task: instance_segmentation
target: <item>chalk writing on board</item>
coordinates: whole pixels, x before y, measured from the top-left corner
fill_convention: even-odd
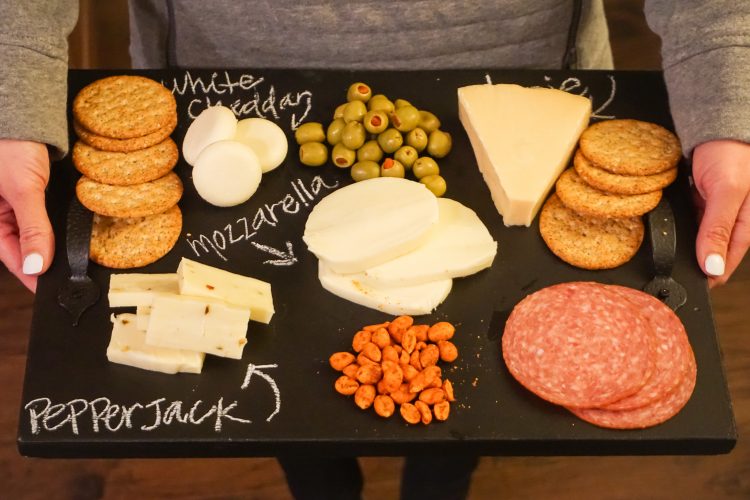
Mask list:
[[[291,190],[286,193],[276,202],[260,206],[252,217],[245,216],[227,224],[223,228],[214,230],[207,233],[187,233],[186,242],[198,258],[212,252],[224,261],[229,261],[225,253],[230,246],[243,242],[251,242],[257,250],[268,253],[268,246],[256,244],[252,241],[261,229],[268,227],[273,228],[278,226],[285,216],[292,216],[300,212],[302,207],[309,207],[313,201],[327,191],[333,190],[339,186],[339,182],[330,180],[326,181],[320,176],[315,176],[306,186],[300,178],[290,182]],[[278,263],[274,265],[292,265],[297,261],[289,247],[287,257],[277,256],[289,262],[284,264]]]
[[[49,397],[40,397],[30,401],[23,407],[29,418],[30,431],[34,435],[50,432],[67,430],[74,435],[80,435],[83,426],[95,433],[109,432],[115,433],[123,429],[151,432],[165,426],[177,425],[200,426],[207,422],[212,424],[213,430],[218,433],[222,432],[226,420],[243,424],[251,424],[252,420],[237,415],[239,408],[238,400],[226,403],[224,397],[219,397],[215,402],[209,403],[199,400],[192,402],[186,402],[179,400],[168,401],[163,397],[144,403],[120,404],[106,397],[98,397],[90,400],[79,398],[73,399],[65,403],[54,403]],[[281,395],[277,384],[273,378],[264,371],[279,366],[275,364],[254,365],[249,364],[241,386],[242,391],[248,389],[253,375],[259,377],[268,383],[273,392],[275,400],[275,409],[265,420],[269,422],[279,413],[281,406]]]
[[[251,379],[254,374],[263,379],[269,384],[274,394],[275,400],[275,410],[267,417],[266,421],[270,422],[275,415],[279,413],[281,406],[281,401],[280,392],[274,379],[261,369],[278,368],[277,364],[259,365],[249,364],[241,389],[245,389],[249,386]]]
[[[186,71],[182,77],[174,77],[171,82],[161,82],[179,96],[193,96],[187,107],[190,118],[195,119],[202,111],[211,106],[222,105],[230,108],[238,118],[257,117],[280,121],[283,113],[291,111],[290,127],[293,131],[302,123],[312,109],[312,92],[308,90],[300,90],[278,95],[275,85],[267,83],[265,78],[245,73],[234,77],[229,71],[213,72],[209,78],[191,75],[190,71]]]
[[[617,86],[616,81],[613,75],[607,75],[610,83],[609,95],[602,103],[597,104],[596,100],[591,93],[589,87],[583,84],[580,78],[568,77],[556,86],[553,82],[552,77],[548,76],[543,77],[548,88],[557,88],[564,91],[580,95],[589,98],[592,102],[592,118],[605,119],[614,119],[615,115],[609,115],[603,114],[613,101],[616,95]]]
[[[296,263],[297,259],[294,254],[292,244],[290,241],[286,241],[286,252],[273,247],[252,241],[251,244],[258,249],[276,257],[275,259],[269,259],[264,261],[263,263],[277,266],[290,266]]]

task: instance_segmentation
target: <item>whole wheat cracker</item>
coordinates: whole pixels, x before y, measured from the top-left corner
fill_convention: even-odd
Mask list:
[[[673,183],[677,176],[677,167],[653,175],[635,176],[615,174],[600,168],[587,159],[579,149],[574,156],[574,167],[579,176],[589,185],[600,190],[611,193],[628,195],[643,194],[662,189]]]
[[[166,126],[148,135],[130,139],[115,139],[99,136],[86,129],[74,119],[73,125],[74,131],[83,142],[99,150],[115,152],[131,152],[147,148],[160,143],[170,136],[176,127],[177,123],[177,115],[175,114]]]
[[[79,172],[92,180],[106,184],[122,186],[127,186],[151,181],[162,177],[174,168],[179,156],[178,148],[170,137],[158,144],[144,149],[131,152],[112,152],[99,150],[88,145],[82,141],[77,141],[73,147],[72,156],[73,163]]]
[[[128,186],[114,186],[97,182],[82,175],[76,185],[76,194],[81,203],[87,208],[97,214],[106,216],[123,218],[148,216],[164,212],[171,207],[177,204],[183,193],[183,184],[177,175],[173,171],[158,179],[145,183]]]

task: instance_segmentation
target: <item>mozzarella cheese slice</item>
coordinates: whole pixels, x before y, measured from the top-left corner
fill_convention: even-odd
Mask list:
[[[336,273],[329,268],[323,261],[319,261],[319,279],[324,289],[344,299],[366,307],[394,315],[422,315],[431,313],[448,295],[452,286],[452,279],[444,279],[425,283],[418,285],[393,287],[389,286],[382,286],[374,287],[363,283],[346,275]]]
[[[310,213],[306,223],[303,238],[310,251],[337,273],[356,273],[383,263],[414,250],[423,243],[438,220],[437,198],[421,183],[399,178],[382,177],[352,184],[333,192],[321,200]]]
[[[134,273],[132,274],[115,274],[111,275],[109,288],[108,299],[110,307],[125,307],[150,306],[156,293],[178,293],[179,289],[177,273],[165,274],[144,274]]]
[[[179,292],[184,295],[189,295],[219,300],[247,309],[250,313],[251,318],[256,321],[268,324],[274,313],[273,301],[270,283],[253,278],[236,274],[193,261],[189,259],[182,258],[177,271],[179,282]]]
[[[237,205],[245,202],[254,194],[261,182],[262,171],[259,159],[253,150],[245,144],[232,140],[223,140],[211,144],[204,148],[196,159],[192,173],[193,183],[199,195],[210,204],[221,207],[228,207]]]
[[[262,172],[266,173],[278,167],[284,160],[288,151],[288,142],[286,136],[283,131],[275,122],[261,118],[248,118],[238,121],[235,137],[235,140],[243,143],[250,147],[256,154],[260,162]]]
[[[237,124],[237,120],[233,112],[229,108],[222,106],[212,106],[203,111],[191,124],[186,132],[182,147],[183,157],[189,165],[194,165],[201,152],[209,145],[217,141],[233,139],[236,133]]]
[[[566,166],[581,134],[588,124],[591,112],[591,103],[588,98],[549,88],[526,88],[516,85],[501,84],[497,85],[474,85],[458,89],[459,117],[469,137],[479,167],[498,211],[503,217],[504,225],[530,225],[554,183]]]
[[[107,350],[107,358],[111,362],[149,370],[172,374],[180,372],[197,373],[201,372],[205,355],[200,352],[151,346],[145,343],[146,332],[138,329],[136,325],[136,315],[128,313],[110,316],[113,326],[111,338]]]
[[[468,276],[491,266],[497,251],[497,244],[474,211],[454,200],[438,198],[439,216],[438,222],[423,245],[413,251],[353,276],[361,282],[375,287],[390,286],[407,286],[445,279]]]

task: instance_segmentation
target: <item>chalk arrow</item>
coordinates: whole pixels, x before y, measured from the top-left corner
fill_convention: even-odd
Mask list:
[[[249,363],[247,370],[241,389],[246,389],[249,385],[251,379],[254,374],[264,379],[270,386],[274,393],[275,399],[275,409],[266,420],[268,423],[277,414],[279,413],[281,404],[280,392],[276,383],[272,377],[261,370],[262,369],[277,368],[278,364],[256,365]]]
[[[263,263],[278,266],[290,266],[294,264],[298,261],[294,254],[292,245],[290,241],[286,241],[286,252],[283,251],[276,248],[265,245],[252,241],[251,244],[256,248],[272,255],[277,258],[264,261]]]

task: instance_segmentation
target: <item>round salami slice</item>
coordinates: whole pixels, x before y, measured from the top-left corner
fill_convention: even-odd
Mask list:
[[[637,392],[645,385],[653,370],[654,358],[651,327],[622,295],[598,283],[582,282],[571,282],[548,287],[531,294],[516,305],[507,322],[502,340],[503,357],[510,372],[523,386],[548,401],[570,407],[598,407],[620,400]]]
[[[687,375],[693,355],[684,327],[677,315],[667,306],[656,298],[644,292],[620,286],[613,285],[607,287],[621,294],[634,305],[650,324],[654,333],[655,345],[655,371],[644,386],[636,394],[602,407],[608,410],[631,410],[645,406],[654,401],[662,399],[676,387]]]
[[[696,365],[692,353],[689,357],[689,365],[688,372],[675,389],[660,400],[654,401],[643,407],[630,410],[610,410],[591,408],[567,408],[576,416],[588,422],[601,427],[616,429],[639,429],[653,426],[663,423],[678,413],[690,399],[696,382]]]

